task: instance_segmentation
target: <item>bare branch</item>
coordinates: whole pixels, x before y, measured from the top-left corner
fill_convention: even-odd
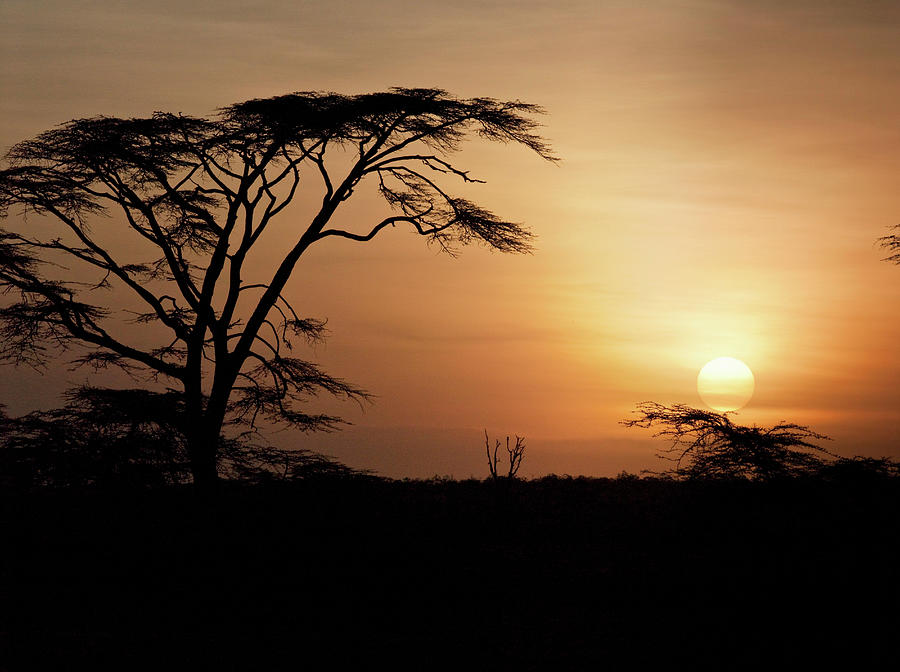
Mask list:
[[[367,168],[365,172],[369,173],[381,171],[393,167],[392,164],[401,164],[407,161],[419,161],[429,168],[437,172],[446,174],[451,173],[456,175],[462,178],[464,182],[485,184],[484,180],[477,179],[469,177],[469,171],[463,171],[456,168],[447,161],[440,158],[434,155],[403,155],[389,158],[374,164]]]
[[[392,226],[398,222],[406,222],[412,224],[420,234],[425,235],[439,232],[439,230],[427,231],[422,228],[420,223],[416,216],[395,216],[386,218],[373,227],[367,234],[356,234],[347,231],[336,229],[327,229],[318,234],[319,239],[330,236],[337,236],[360,242],[368,241],[374,238],[380,231],[389,226]]]

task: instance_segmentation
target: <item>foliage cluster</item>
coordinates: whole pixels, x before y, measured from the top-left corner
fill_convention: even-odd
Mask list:
[[[48,411],[37,411],[21,417],[9,417],[0,405],[0,486],[8,490],[25,490],[47,487],[156,487],[191,482],[190,457],[187,445],[184,397],[176,392],[157,393],[141,389],[114,390],[84,386],[66,392],[66,406]],[[267,445],[256,434],[247,432],[234,438],[219,437],[219,473],[226,479],[248,482],[301,479],[319,476],[350,476],[360,473],[335,461],[307,450],[286,450]]]

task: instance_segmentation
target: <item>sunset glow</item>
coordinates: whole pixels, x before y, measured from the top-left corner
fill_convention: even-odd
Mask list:
[[[9,551],[0,555],[0,670],[133,669],[362,670],[383,667],[490,670],[766,670],[782,659],[789,669],[898,670],[900,525],[900,0],[0,0],[0,528]]]
[[[285,290],[302,316],[328,320],[328,341],[293,353],[373,393],[375,401],[362,407],[323,398],[307,410],[344,416],[351,424],[332,434],[273,433],[275,442],[327,452],[354,466],[394,476],[482,475],[483,432],[528,436],[530,449],[521,474],[563,473],[605,475],[655,466],[654,442],[618,425],[640,401],[740,409],[742,423],[798,422],[830,436],[835,453],[900,456],[900,268],[884,262],[875,240],[900,221],[900,128],[896,116],[900,98],[900,3],[851,0],[601,2],[342,2],[337,13],[326,3],[266,2],[266,11],[247,13],[243,3],[83,3],[7,1],[0,6],[1,151],[67,120],[98,115],[147,116],[157,109],[205,116],[232,102],[296,91],[375,92],[394,86],[439,87],[457,96],[526,101],[545,107],[541,131],[562,161],[552,165],[515,144],[464,142],[454,160],[480,182],[442,181],[454,196],[469,199],[535,233],[533,255],[499,254],[471,244],[454,259],[399,225],[362,244],[332,237],[310,248]],[[25,367],[3,369],[0,400],[13,415],[55,407],[65,390],[91,379],[125,387],[133,382],[117,373],[74,370],[62,355],[41,374]],[[270,272],[274,258],[323,202],[312,170],[293,204],[267,232],[246,264],[248,278]],[[385,213],[376,180],[367,179],[342,206],[333,224],[349,230]],[[698,370],[723,353],[749,362],[754,374],[699,386]],[[101,219],[96,228],[116,242],[116,219]],[[119,332],[139,333],[129,312]]]

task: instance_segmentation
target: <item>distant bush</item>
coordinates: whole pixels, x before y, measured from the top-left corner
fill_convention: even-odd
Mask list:
[[[841,482],[868,482],[884,480],[900,477],[900,463],[889,458],[876,458],[856,456],[851,458],[840,458],[828,464],[823,465],[818,474],[827,480]]]
[[[141,389],[109,389],[84,386],[67,391],[63,408],[34,412],[18,418],[9,417],[0,406],[0,485],[8,489],[28,489],[46,487],[112,486],[147,487],[191,483],[191,473],[180,393],[171,392],[159,393]],[[360,473],[327,457],[309,451],[277,449],[259,442],[257,435],[245,434],[235,437],[221,437],[218,466],[220,476],[230,480],[253,481],[300,479],[325,476],[347,476]]]

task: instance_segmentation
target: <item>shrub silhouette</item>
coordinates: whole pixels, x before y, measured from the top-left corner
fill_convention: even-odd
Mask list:
[[[9,489],[28,489],[42,487],[129,486],[151,487],[191,482],[191,466],[186,435],[185,405],[181,393],[171,391],[160,393],[139,389],[112,389],[83,386],[65,393],[67,403],[62,408],[31,413],[18,418],[10,418],[0,406],[0,485]],[[226,479],[249,481],[307,478],[320,475],[345,476],[359,473],[326,457],[304,450],[284,450],[260,443],[256,434],[245,433],[233,438],[220,436],[218,471]]]
[[[840,458],[823,466],[819,473],[824,479],[839,482],[870,483],[900,477],[900,463],[887,457],[878,458],[858,456],[848,458]]]

